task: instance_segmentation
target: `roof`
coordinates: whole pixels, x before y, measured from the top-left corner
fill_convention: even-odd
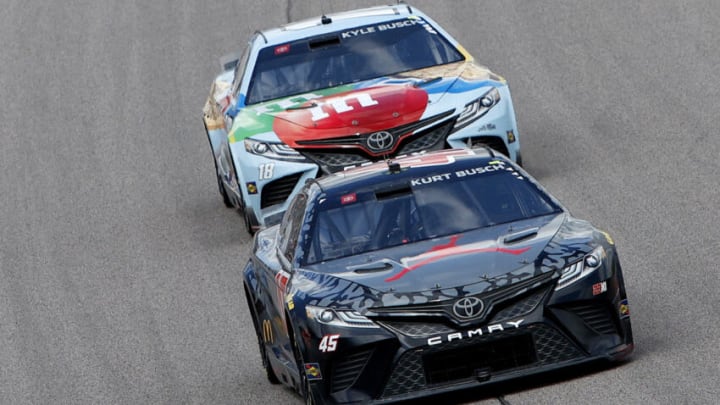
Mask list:
[[[286,24],[282,26],[259,31],[261,35],[269,45],[278,44],[297,39],[319,35],[364,25],[394,20],[412,15],[426,16],[424,14],[404,3],[394,5],[378,6],[328,14],[324,15],[332,21],[326,24],[322,24],[322,15]]]
[[[486,164],[490,161],[498,159],[497,155],[489,149],[451,149],[434,152],[410,155],[389,161],[382,161],[348,169],[342,172],[334,173],[316,180],[318,184],[324,191],[333,192],[333,188],[341,191],[350,188],[381,187],[388,184],[394,184],[411,181],[410,179],[448,171],[450,166],[462,162],[462,167],[468,166],[473,167]],[[397,164],[401,169],[397,172],[391,173],[390,164]],[[502,161],[508,161],[502,157]]]

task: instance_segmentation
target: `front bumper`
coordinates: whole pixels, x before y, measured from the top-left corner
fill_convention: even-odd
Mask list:
[[[242,142],[230,144],[235,166],[238,170],[238,184],[245,206],[249,208],[260,226],[268,226],[279,223],[293,196],[300,190],[307,180],[317,177],[319,169],[317,165],[306,160],[293,161],[272,159],[249,153],[245,149]]]
[[[633,350],[633,342],[626,297],[617,276],[603,281],[608,288],[601,294],[593,295],[593,287],[598,281],[591,278],[563,291],[562,297],[554,292],[554,280],[533,289],[512,300],[496,306],[482,324],[459,329],[440,319],[398,317],[375,319],[381,328],[361,331],[322,327],[310,334],[319,339],[328,334],[340,334],[336,353],[317,352],[317,343],[308,342],[309,356],[322,370],[323,380],[310,382],[318,403],[387,403],[489,384],[597,360],[621,360]]]

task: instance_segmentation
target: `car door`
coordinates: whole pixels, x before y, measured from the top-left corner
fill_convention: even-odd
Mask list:
[[[305,193],[300,193],[294,198],[284,216],[277,233],[276,260],[263,264],[260,281],[267,292],[267,300],[269,304],[265,311],[270,318],[276,337],[274,344],[289,360],[293,358],[292,348],[289,343],[288,322],[286,317],[288,308],[288,293],[289,285],[293,272],[292,259],[304,216],[307,199]]]

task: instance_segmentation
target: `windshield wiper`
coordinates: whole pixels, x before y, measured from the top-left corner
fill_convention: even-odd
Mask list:
[[[286,108],[285,111],[289,111],[306,109],[313,108],[318,106],[318,104],[314,102],[311,103],[306,105],[304,105],[294,106]]]
[[[433,78],[421,80],[414,83],[412,86],[416,88],[428,85],[439,81],[443,78],[439,76]]]

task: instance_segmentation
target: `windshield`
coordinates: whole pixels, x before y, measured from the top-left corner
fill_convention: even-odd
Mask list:
[[[460,233],[471,230],[560,212],[561,208],[533,183],[513,170],[498,170],[477,176],[458,176],[456,172],[412,180],[408,183],[388,190],[351,193],[340,197],[334,202],[327,198],[316,205],[317,214],[306,237],[305,265],[432,238]]]
[[[364,26],[266,48],[260,50],[247,94],[246,104],[254,104],[273,99],[310,92],[320,89],[391,75],[402,72],[464,60],[461,53],[420,17]]]

